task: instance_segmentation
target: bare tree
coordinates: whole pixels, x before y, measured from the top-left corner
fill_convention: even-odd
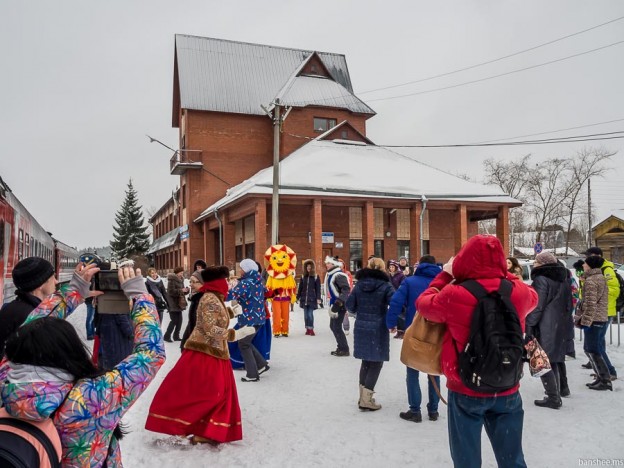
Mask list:
[[[527,175],[530,171],[529,167],[531,155],[529,154],[516,160],[506,161],[498,161],[491,158],[487,159],[483,162],[485,171],[485,183],[491,185],[496,185],[505,193],[514,198],[524,200],[525,196],[525,189],[527,185]]]
[[[562,202],[562,206],[565,211],[563,221],[565,223],[566,235],[565,253],[567,256],[569,245],[570,233],[573,227],[579,203],[579,198],[584,186],[589,179],[595,177],[603,177],[606,172],[610,168],[606,163],[618,152],[613,152],[609,151],[604,148],[584,148],[575,155],[568,163],[566,172],[562,182],[563,195]]]
[[[527,191],[528,203],[535,217],[536,242],[540,242],[542,234],[546,226],[553,224],[561,217],[562,210],[562,200],[566,195],[566,191],[562,184],[562,174],[566,169],[569,163],[569,159],[555,158],[551,158],[542,163],[532,171],[528,171],[526,189]]]

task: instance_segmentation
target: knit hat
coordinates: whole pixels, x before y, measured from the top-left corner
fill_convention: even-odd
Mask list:
[[[199,272],[204,283],[215,280],[220,279],[225,279],[229,278],[230,274],[229,269],[225,266],[211,266]]]
[[[597,247],[590,247],[585,253],[586,256],[594,255],[603,256],[603,252],[601,248]]]
[[[324,263],[328,264],[328,263],[334,266],[340,267],[342,266],[340,262],[340,261],[335,258],[330,256],[326,256]]]
[[[258,266],[257,264],[254,260],[247,258],[240,262],[240,267],[243,272],[247,273],[253,270],[254,271],[258,271]]]
[[[195,270],[191,276],[191,277],[196,279],[202,283],[205,281],[202,279],[201,270]]]
[[[390,266],[396,266],[394,267],[398,270],[400,268],[400,264],[395,260],[389,260],[388,264],[388,268]]]
[[[50,262],[40,257],[28,257],[18,262],[13,269],[12,276],[16,288],[24,292],[30,292],[36,289],[45,283],[48,279],[54,275],[54,268]]]
[[[557,263],[557,260],[554,254],[550,252],[542,252],[538,254],[537,254],[535,258],[535,262],[540,264],[541,265]]]
[[[597,268],[601,268],[604,262],[604,258],[595,255],[591,255],[585,259],[585,263],[592,269]]]

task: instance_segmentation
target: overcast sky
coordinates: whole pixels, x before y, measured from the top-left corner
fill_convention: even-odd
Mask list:
[[[178,33],[345,54],[356,93],[376,110],[377,115],[368,121],[367,134],[377,144],[435,144],[479,142],[624,119],[624,44],[547,66],[457,88],[377,102],[373,99],[419,92],[496,75],[624,41],[624,19],[531,52],[468,71],[381,92],[358,94],[369,90],[417,80],[498,58],[624,16],[623,1],[503,1],[499,0],[409,1],[188,1],[35,1],[1,0],[0,5],[0,175],[39,222],[63,242],[79,247],[109,244],[115,212],[121,204],[128,179],[132,176],[143,208],[160,208],[180,179],[169,174],[169,151],[147,141],[147,133],[176,148],[179,134],[171,126],[174,33]],[[510,158],[532,153],[537,161],[550,156],[572,156],[581,144],[415,151],[419,157],[436,166],[483,178],[482,161],[485,157]],[[606,179],[592,183],[599,217],[624,206],[624,139],[590,143],[619,152]],[[540,136],[544,138],[624,130],[624,121]]]

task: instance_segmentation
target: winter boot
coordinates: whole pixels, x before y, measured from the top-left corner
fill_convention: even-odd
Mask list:
[[[612,391],[613,390],[609,372],[608,367],[602,355],[596,353],[588,354],[593,365],[596,370],[598,376],[597,381],[588,387],[593,390],[605,391],[606,390]]]
[[[582,363],[581,367],[587,369],[592,369],[593,367],[591,361],[587,362],[589,363],[583,364]]]
[[[381,409],[381,405],[376,403],[374,397],[374,391],[364,387],[362,390],[362,397],[360,401],[359,408],[360,410],[375,411]]]
[[[311,336],[315,336],[315,333],[313,329],[310,329],[310,331],[309,335]]]
[[[362,400],[363,391],[364,387],[362,384],[359,384],[359,393],[358,406],[361,406]]]
[[[171,335],[169,334],[165,334],[163,339],[164,339],[165,342],[170,342],[170,343],[174,341],[171,339]]]
[[[422,414],[420,411],[416,412],[411,412],[413,411],[409,410],[406,412],[400,412],[399,417],[407,421],[411,421],[417,423],[421,423],[422,421]]]
[[[541,380],[547,395],[543,400],[535,400],[534,404],[539,407],[545,407],[555,409],[561,408],[562,402],[559,391],[556,373],[552,370],[541,377]]]

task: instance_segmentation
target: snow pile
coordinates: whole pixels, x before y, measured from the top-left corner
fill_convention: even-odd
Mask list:
[[[167,361],[152,384],[124,418],[129,433],[121,442],[124,465],[128,467],[193,468],[206,466],[237,467],[308,467],[317,466],[346,467],[433,467],[452,466],[448,445],[446,407],[440,403],[440,420],[433,422],[426,420],[419,424],[401,420],[397,414],[408,409],[405,385],[405,369],[399,360],[401,340],[391,340],[391,361],[384,365],[376,390],[376,399],[384,407],[378,412],[361,412],[357,409],[359,360],[349,357],[333,357],[328,353],[336,347],[326,310],[315,311],[315,337],[304,336],[303,311],[296,306],[291,316],[290,337],[273,341],[271,368],[257,383],[244,383],[240,381],[245,371],[235,371],[243,419],[243,440],[217,447],[189,445],[187,441],[143,430],[150,403],[161,382],[180,355],[179,343],[166,343]],[[545,396],[540,380],[525,376],[520,384],[525,409],[524,450],[528,466],[555,467],[580,466],[587,459],[624,459],[624,451],[620,444],[624,434],[622,400],[624,385],[620,380],[614,382],[614,392],[589,391],[584,384],[590,381],[590,371],[580,368],[585,361],[581,341],[576,341],[578,359],[566,362],[572,395],[558,411],[535,407],[532,400]],[[615,367],[624,372],[624,349],[609,344],[608,352]],[[484,431],[483,436],[483,466],[494,467],[496,463]],[[70,319],[84,338],[85,311],[83,306]],[[421,387],[424,391],[423,410],[427,402],[425,376],[421,376]],[[613,326],[615,343],[617,329]]]

